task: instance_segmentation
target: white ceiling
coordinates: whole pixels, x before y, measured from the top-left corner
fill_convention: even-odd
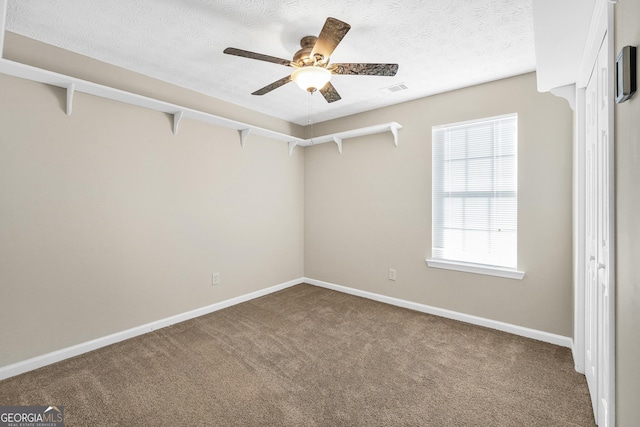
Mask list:
[[[53,1],[31,0],[8,0],[7,30],[184,87],[301,125],[313,123],[344,116],[480,83],[533,71],[535,67],[532,0],[399,0],[387,1],[351,0],[226,0],[63,0]],[[234,47],[288,59],[299,49],[299,41],[304,35],[318,35],[328,16],[345,21],[352,27],[332,56],[331,62],[366,62],[399,63],[399,71],[395,77],[361,76],[332,76],[332,83],[343,98],[329,105],[320,94],[309,95],[294,84],[288,84],[263,96],[252,96],[252,92],[289,74],[293,69],[281,65],[222,54],[225,47]],[[383,89],[403,83],[409,89],[393,92]]]

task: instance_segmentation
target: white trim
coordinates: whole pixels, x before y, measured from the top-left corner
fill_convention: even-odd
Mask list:
[[[569,104],[570,108],[574,111],[576,110],[576,85],[574,84],[567,85],[550,89],[551,93],[556,96],[565,99]]]
[[[585,107],[586,95],[586,88],[579,88],[576,92],[576,102],[573,149],[573,265],[574,321],[574,338],[573,357],[576,371],[580,373],[585,374],[585,281],[585,190],[586,186],[585,177],[585,135],[586,111]]]
[[[303,279],[299,278],[280,284],[236,297],[193,310],[109,335],[28,359],[8,365],[0,367],[0,380],[6,379],[36,369],[116,343],[191,319],[201,316],[275,292],[303,283]]]
[[[518,113],[506,113],[508,114],[496,115],[498,116],[485,117],[478,119],[474,119],[463,121],[450,123],[446,124],[436,125],[432,126],[432,131],[444,128],[450,128],[469,125],[472,124],[478,124],[488,122],[496,121],[505,119],[518,118]]]
[[[589,81],[593,67],[597,59],[597,55],[600,49],[603,40],[609,28],[608,17],[608,3],[604,0],[596,0],[595,3],[588,33],[585,42],[584,49],[578,72],[576,84],[576,88],[586,87]]]
[[[462,262],[446,260],[426,259],[427,265],[433,268],[438,268],[463,272],[486,275],[522,280],[525,274],[525,272],[507,268],[477,264],[466,263]]]
[[[607,60],[608,66],[608,85],[609,101],[608,118],[609,150],[608,157],[609,163],[608,168],[609,176],[608,181],[609,203],[608,207],[609,225],[608,233],[609,239],[609,256],[607,262],[609,267],[607,268],[609,288],[608,305],[608,330],[609,346],[601,350],[608,353],[608,365],[604,367],[608,387],[606,391],[607,400],[604,421],[605,426],[615,426],[616,414],[616,301],[616,281],[615,277],[616,253],[616,233],[615,184],[616,180],[615,153],[616,138],[615,133],[615,61],[616,55],[615,44],[614,1],[609,1],[606,5],[608,44]]]
[[[0,60],[3,56],[4,46],[4,41],[6,25],[7,10],[8,0],[0,0]]]
[[[309,284],[381,302],[421,312],[489,328],[541,341],[568,348],[572,348],[572,339],[568,337],[537,330],[471,315],[400,299],[356,289],[305,277],[304,282]]]

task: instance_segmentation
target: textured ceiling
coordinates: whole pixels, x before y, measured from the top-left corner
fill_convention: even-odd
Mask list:
[[[533,71],[535,67],[532,8],[531,0],[413,0],[372,2],[368,0],[279,0],[109,0],[8,0],[7,30],[150,76],[298,124],[314,123],[480,83]],[[289,74],[293,69],[281,65],[222,54],[225,47],[234,47],[288,59],[299,49],[299,41],[305,35],[318,35],[328,16],[348,22],[352,28],[332,55],[331,62],[379,62],[400,64],[396,77],[360,76],[332,76],[332,82],[343,99],[328,105],[319,93],[311,96],[291,83],[262,96],[252,96],[252,92]],[[393,91],[383,89],[403,83],[407,90]]]

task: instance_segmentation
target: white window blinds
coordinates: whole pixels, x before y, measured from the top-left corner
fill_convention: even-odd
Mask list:
[[[468,122],[432,127],[433,177],[432,207],[433,211],[432,256],[433,260],[444,260],[511,268],[517,268],[517,114],[513,114]]]

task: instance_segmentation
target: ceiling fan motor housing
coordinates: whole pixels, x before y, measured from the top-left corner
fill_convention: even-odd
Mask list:
[[[317,40],[317,36],[306,36],[301,39],[300,43],[301,49],[296,52],[293,57],[293,62],[300,66],[304,66],[313,65],[320,60],[324,59],[324,57],[315,59],[311,57],[311,53],[315,45]]]

